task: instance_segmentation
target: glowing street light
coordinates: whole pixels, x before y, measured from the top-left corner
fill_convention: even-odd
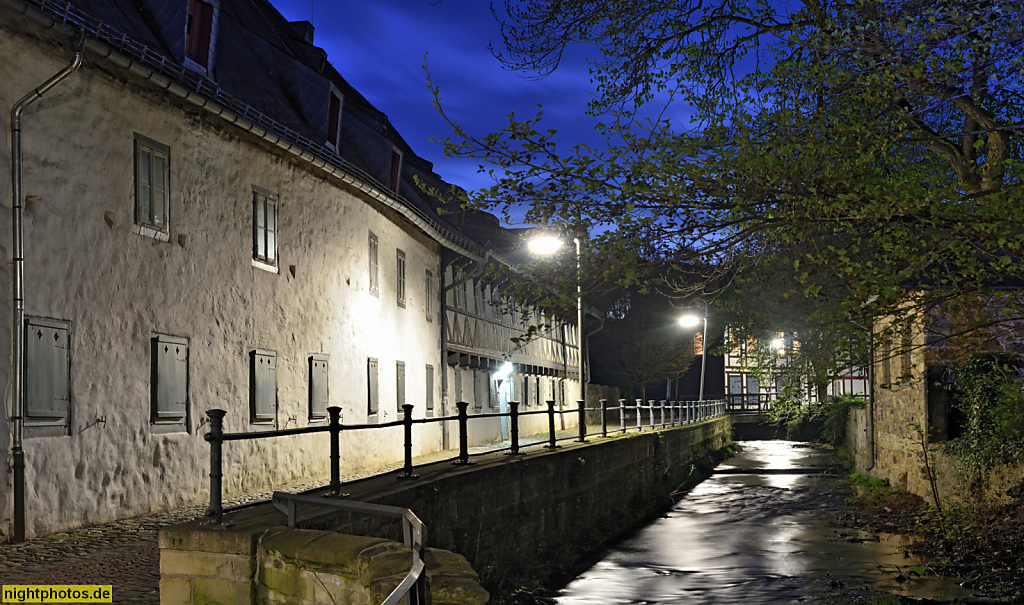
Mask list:
[[[551,235],[541,235],[528,240],[527,245],[530,252],[535,255],[542,256],[550,256],[559,250],[564,244],[563,240]]]
[[[680,317],[678,321],[681,326],[687,328],[695,327],[699,325],[703,322],[702,345],[702,356],[699,398],[700,402],[704,400],[704,392],[707,352],[707,300],[697,300],[704,304],[703,317],[697,315],[693,313],[688,313]]]
[[[581,399],[586,400],[586,391],[587,377],[585,369],[585,359],[583,343],[583,322],[581,278],[581,266],[580,262],[581,254],[581,242],[579,237],[574,237],[576,260],[577,319],[580,381]],[[528,249],[532,254],[540,256],[549,256],[559,251],[565,243],[562,239],[550,234],[543,234],[530,238],[527,242]]]

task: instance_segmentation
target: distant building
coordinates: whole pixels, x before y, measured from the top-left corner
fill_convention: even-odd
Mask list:
[[[731,344],[724,358],[724,368],[727,400],[731,410],[749,412],[767,409],[786,391],[798,400],[808,403],[820,402],[818,390],[809,381],[804,380],[788,389],[786,370],[800,352],[800,341],[797,334],[776,332],[759,339],[744,340],[736,336],[734,331],[726,328],[725,341]],[[869,393],[869,378],[867,369],[852,363],[847,367],[833,375],[826,386],[826,396],[854,395],[860,397],[867,397]]]
[[[0,273],[9,297],[0,339],[14,352],[17,292],[24,292],[23,346],[0,369],[7,406],[0,441],[24,452],[24,481],[3,466],[2,533],[36,535],[203,501],[208,496],[209,447],[203,439],[207,409],[225,409],[228,432],[251,432],[325,424],[328,406],[339,406],[348,425],[399,420],[402,403],[412,403],[415,418],[453,414],[455,400],[471,402],[470,410],[493,411],[514,397],[535,406],[545,399],[569,400],[578,397],[578,347],[575,329],[563,327],[519,350],[507,338],[537,318],[531,312],[503,314],[487,304],[501,292],[471,277],[502,233],[492,216],[457,211],[439,217],[441,201],[427,196],[414,180],[442,190],[447,187],[392,127],[388,119],[345,81],[315,44],[311,23],[289,23],[265,0],[72,0],[7,0],[0,5],[0,63],[5,67],[0,105],[9,108],[71,62],[77,31],[85,30],[83,66],[23,112],[21,159],[8,148],[0,150],[4,165],[22,167],[24,209],[2,212],[1,233],[11,234],[13,220],[23,220],[24,269],[21,284],[10,262]],[[320,434],[225,444],[225,491],[237,494],[327,472],[327,438]],[[342,443],[343,466],[350,472],[401,459],[402,431],[398,428],[345,432]],[[451,426],[417,425],[416,454],[446,446]],[[472,425],[476,441],[500,435],[500,422],[494,428]],[[25,416],[14,393],[21,355]],[[493,376],[504,361],[513,363],[514,375],[499,382]],[[25,501],[24,528],[14,520],[17,500]],[[10,171],[0,171],[0,190],[11,191]],[[18,247],[7,237],[3,246],[10,261]]]

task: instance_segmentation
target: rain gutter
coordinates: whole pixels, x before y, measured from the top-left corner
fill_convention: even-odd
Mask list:
[[[84,32],[79,32],[75,40],[75,52],[70,63],[34,90],[23,97],[11,108],[11,136],[12,154],[11,165],[12,189],[13,290],[13,373],[12,388],[14,432],[11,451],[13,479],[13,523],[12,542],[19,543],[25,542],[25,466],[23,444],[26,405],[24,389],[25,362],[23,353],[24,319],[24,230],[23,225],[24,205],[23,182],[22,117],[25,110],[49,91],[80,68],[83,56]]]

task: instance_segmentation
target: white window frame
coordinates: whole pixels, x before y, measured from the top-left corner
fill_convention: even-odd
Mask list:
[[[133,139],[134,187],[134,224],[136,233],[163,241],[169,241],[170,205],[170,151],[168,146],[135,132]],[[162,179],[163,189],[156,188],[154,178],[157,174]],[[155,210],[159,209],[162,214],[162,221]]]
[[[400,249],[396,249],[396,291],[397,305],[402,308],[406,308],[407,298],[407,258],[405,252]]]
[[[253,247],[252,251],[254,266],[270,270],[276,273],[280,264],[279,244],[280,238],[280,201],[277,194],[259,187],[252,186],[253,213],[252,218]],[[259,225],[260,210],[263,211],[263,225]]]

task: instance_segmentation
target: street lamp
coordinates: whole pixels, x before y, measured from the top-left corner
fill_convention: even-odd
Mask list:
[[[585,357],[583,347],[583,315],[581,277],[581,241],[579,237],[574,237],[576,264],[576,298],[577,316],[579,363],[579,377],[582,400],[586,401],[586,391],[587,377],[585,369]],[[545,234],[530,238],[527,242],[527,247],[532,254],[540,256],[549,256],[557,252],[565,243],[555,235]]]
[[[703,318],[691,313],[689,313],[679,318],[679,322],[681,326],[689,328],[697,326],[703,319],[702,348],[702,355],[699,397],[700,402],[704,400],[704,392],[707,352],[707,300],[700,300],[703,304]]]

